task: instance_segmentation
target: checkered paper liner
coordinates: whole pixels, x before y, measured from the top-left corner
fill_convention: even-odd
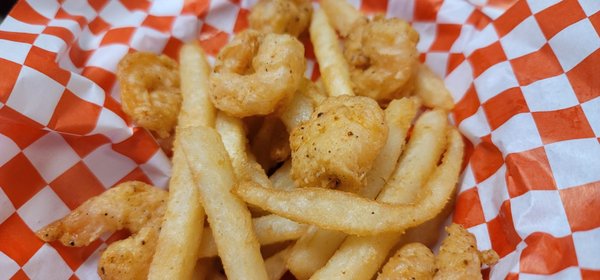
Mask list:
[[[353,4],[368,13],[383,13],[408,20],[420,32],[421,59],[444,78],[457,103],[451,117],[466,137],[468,158],[461,182],[453,219],[475,233],[480,249],[494,248],[501,256],[500,262],[485,273],[490,279],[600,279],[600,73],[600,0],[548,0],[512,1],[488,0],[351,0]],[[0,279],[97,279],[96,265],[100,252],[112,241],[123,237],[122,232],[107,236],[85,248],[68,248],[55,243],[45,245],[34,236],[33,231],[64,215],[87,199],[122,181],[136,179],[166,188],[171,164],[148,132],[134,127],[120,108],[115,69],[120,58],[130,51],[150,51],[175,57],[183,42],[198,39],[205,50],[212,56],[237,32],[247,27],[247,16],[253,0],[163,0],[150,2],[135,0],[20,0],[0,27]],[[311,48],[307,43],[308,75],[316,79],[318,71]]]

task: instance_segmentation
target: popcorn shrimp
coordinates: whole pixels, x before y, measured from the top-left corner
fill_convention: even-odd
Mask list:
[[[302,33],[308,26],[310,22],[312,14],[312,8],[311,1],[307,0],[260,0],[252,9],[248,19],[251,28],[267,33],[274,33],[281,34],[286,33],[296,37]]]
[[[37,232],[37,236],[45,242],[60,241],[64,246],[79,247],[88,245],[103,234],[125,229],[129,230],[133,235],[129,238],[112,243],[102,254],[98,268],[98,272],[102,279],[142,279],[146,278],[165,210],[166,200],[168,195],[166,191],[151,186],[141,182],[132,181],[121,184],[96,197],[91,198],[65,217],[48,225]]]
[[[135,123],[154,132],[161,138],[168,138],[176,125],[182,99],[180,89],[179,73],[177,62],[166,56],[142,52],[134,52],[126,55],[118,64],[117,75],[121,89],[121,98],[123,111],[132,118]]]
[[[366,23],[359,24],[351,31],[345,42],[344,55],[350,67],[350,75],[353,82],[353,88],[356,94],[373,98],[379,101],[386,102],[406,94],[412,85],[412,77],[418,64],[418,53],[416,47],[419,37],[418,33],[405,21],[393,18],[389,19],[378,17]]]
[[[355,191],[363,187],[366,172],[370,170],[376,157],[386,141],[388,131],[384,121],[384,113],[375,101],[367,97],[353,96],[339,96],[328,98],[316,108],[309,120],[303,123],[292,131],[290,138],[290,142],[292,150],[292,166],[291,175],[298,185],[303,186],[334,188],[340,187],[346,190]]]
[[[297,39],[289,35],[267,34],[266,35],[254,30],[247,30],[237,35],[230,43],[221,50],[217,58],[214,71],[211,77],[211,99],[217,108],[235,117],[246,117],[254,115],[268,115],[289,101],[302,82],[305,68],[304,47]]]

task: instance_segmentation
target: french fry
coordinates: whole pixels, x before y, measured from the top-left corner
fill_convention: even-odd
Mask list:
[[[371,279],[383,263],[385,259],[390,251],[400,239],[401,235],[397,234],[384,234],[386,235],[363,237],[351,236],[347,238],[332,258],[328,261],[327,265],[315,273],[311,279]],[[464,144],[458,131],[452,128],[448,134],[448,145],[441,164],[435,170],[421,190],[419,195],[421,198],[415,200],[414,204],[420,204],[429,197],[435,196],[437,192],[443,191],[444,192],[449,191],[444,195],[451,196],[458,180],[464,149]],[[444,203],[440,206],[430,212],[435,215],[441,211]],[[340,275],[346,275],[341,278]]]
[[[318,61],[322,79],[329,96],[354,95],[350,78],[349,67],[343,55],[334,29],[330,24],[326,14],[323,10],[318,10],[314,13],[309,30],[312,43],[313,43],[314,51]]]
[[[367,184],[360,192],[363,197],[374,199],[385,184],[395,167],[403,149],[408,130],[420,104],[416,98],[404,98],[404,99],[392,101],[385,110],[386,123],[388,127],[388,137],[385,145],[375,161],[373,168],[367,174]],[[347,235],[338,231],[333,231],[315,228],[299,239],[294,246],[288,262],[288,266],[291,272],[298,278],[303,279],[307,279],[319,269],[323,267],[341,244]]]
[[[253,230],[250,212],[243,201],[231,193],[232,187],[236,184],[236,180],[230,158],[218,133],[213,128],[200,126],[186,128],[180,131],[181,135],[180,144],[191,170],[195,183],[200,186],[199,191],[202,203],[205,209],[225,272],[229,279],[267,279],[266,269],[260,251],[260,246]]]
[[[317,85],[310,82],[310,80],[304,79],[300,87],[296,92],[289,103],[281,114],[280,117],[289,132],[301,123],[307,121],[317,105],[326,98],[321,92]]]
[[[284,241],[297,239],[304,233],[306,232],[307,226],[292,221],[275,215],[268,215],[253,219],[253,223],[254,231],[258,240],[261,245],[268,245]],[[205,228],[202,237],[202,244],[199,255],[200,258],[213,257],[217,255],[217,248],[211,231],[209,228]]]
[[[286,263],[288,257],[291,250],[291,246],[290,246],[270,257],[265,260],[265,264],[269,278],[271,280],[276,280],[280,279],[284,275],[287,270]]]
[[[331,25],[343,36],[347,36],[351,31],[353,26],[358,22],[366,20],[366,18],[348,2],[345,0],[320,0],[320,6],[325,12],[330,20]]]
[[[208,86],[207,82],[210,71],[210,67],[201,48],[197,44],[191,43],[183,46],[180,52],[180,65],[181,85],[183,100],[176,135],[176,141],[173,158],[173,169],[169,187],[169,199],[155,253],[149,271],[148,279],[189,279],[192,275],[198,256],[204,219],[204,211],[201,205],[198,189],[194,183],[187,163],[179,143],[183,137],[179,133],[182,127],[197,125],[213,126],[216,113],[208,96]]]
[[[247,202],[279,215],[302,223],[313,224],[325,229],[342,231],[349,234],[358,235],[374,235],[390,232],[401,232],[408,228],[416,226],[436,216],[443,208],[453,191],[454,186],[441,185],[438,191],[433,192],[425,197],[417,204],[396,204],[387,198],[395,198],[401,196],[397,191],[415,192],[411,188],[419,189],[437,162],[445,144],[447,122],[445,114],[441,111],[434,110],[423,114],[417,121],[406,152],[400,161],[399,168],[392,177],[392,183],[388,184],[379,196],[377,202],[354,194],[337,190],[307,187],[288,191],[280,191],[263,187],[252,183],[240,184],[235,191],[238,195]],[[395,176],[401,180],[396,184]],[[383,192],[388,192],[384,197]]]
[[[296,186],[290,174],[291,170],[291,160],[287,160],[282,166],[273,173],[269,179],[271,180],[272,186],[274,189],[289,190],[295,188]]]
[[[452,95],[445,86],[442,79],[429,69],[429,67],[423,64],[419,64],[417,71],[415,87],[415,94],[421,98],[425,106],[432,108],[440,108],[449,111],[454,107],[454,103]]]

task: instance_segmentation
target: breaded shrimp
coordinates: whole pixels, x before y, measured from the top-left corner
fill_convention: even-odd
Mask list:
[[[416,47],[420,36],[407,22],[394,18],[388,19],[377,17],[367,23],[359,24],[351,31],[345,42],[344,55],[349,64],[351,77],[354,92],[358,95],[367,96],[384,103],[407,94],[413,85],[412,79],[418,64],[418,53]]]
[[[429,248],[420,243],[409,243],[396,252],[394,256],[386,263],[376,280],[410,279],[419,280],[428,280],[432,279],[436,271],[435,260],[435,256]]]
[[[240,33],[227,45],[219,53],[211,79],[211,99],[217,108],[235,117],[246,117],[254,115],[268,115],[289,101],[302,82],[305,68],[304,47],[297,39],[289,35],[268,34],[264,35],[256,30],[247,30]]]
[[[307,0],[260,0],[252,9],[248,18],[249,22],[250,28],[258,30],[267,33],[274,33],[281,34],[286,33],[296,37],[302,33],[309,25],[313,11],[311,1]]]
[[[121,98],[123,111],[138,125],[154,132],[161,138],[169,137],[177,123],[177,118],[181,104],[181,98],[179,75],[177,62],[166,56],[143,52],[135,52],[126,55],[118,64],[117,75],[121,90]]]
[[[309,120],[293,130],[290,137],[290,142],[292,150],[292,168],[291,175],[299,186],[313,186],[331,188],[342,186],[346,190],[357,190],[363,186],[366,172],[370,170],[376,157],[387,139],[387,128],[384,122],[384,113],[375,101],[367,97],[347,96],[329,97],[315,109]]]
[[[445,228],[449,235],[443,241],[435,261],[438,271],[435,275],[434,279],[482,279],[480,253],[477,248],[475,236],[467,231],[461,226],[457,224],[453,224]],[[496,253],[490,250],[483,253],[486,263],[491,264],[495,263],[498,258]]]
[[[133,234],[130,238],[112,243],[103,253],[99,263],[98,272],[102,279],[142,279],[146,278],[165,210],[167,192],[138,181],[128,181],[108,190],[96,197],[91,198],[65,217],[48,225],[37,232],[37,236],[45,242],[59,241],[66,246],[79,247],[88,245],[105,233],[109,233],[122,229],[127,229]]]

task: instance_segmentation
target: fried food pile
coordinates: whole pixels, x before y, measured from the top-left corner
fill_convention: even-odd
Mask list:
[[[322,0],[320,9],[314,11],[310,0],[259,0],[249,16],[250,28],[237,34],[220,52],[212,69],[201,47],[195,42],[185,44],[180,50],[179,63],[165,56],[142,52],[127,54],[120,62],[118,72],[123,110],[137,126],[149,129],[172,158],[172,175],[167,192],[141,182],[125,182],[86,202],[65,217],[41,229],[37,235],[46,242],[58,241],[67,246],[86,246],[104,234],[127,228],[132,236],[108,245],[101,257],[97,272],[102,279],[279,279],[288,272],[298,279],[481,279],[481,265],[493,265],[499,257],[491,250],[480,252],[474,236],[459,225],[451,224],[437,254],[431,251],[452,208],[464,152],[462,136],[448,121],[447,114],[453,107],[452,98],[441,79],[418,60],[418,33],[404,20],[379,16],[368,18],[344,0]],[[308,32],[322,73],[320,80],[312,81],[304,77],[306,65],[304,45],[296,38]]]

